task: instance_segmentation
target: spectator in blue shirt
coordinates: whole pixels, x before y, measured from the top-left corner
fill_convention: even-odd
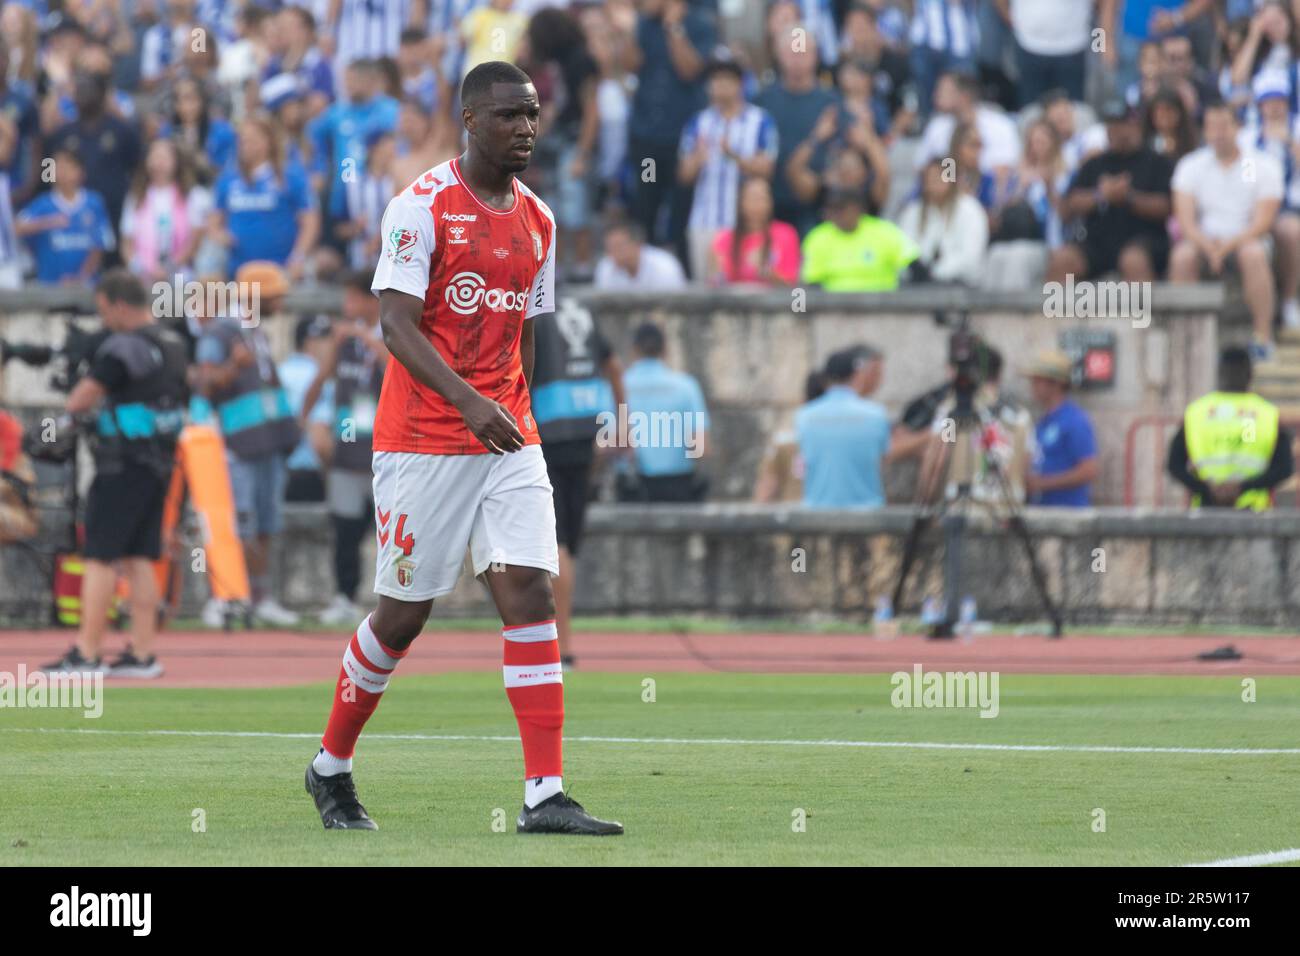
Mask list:
[[[1037,451],[1025,485],[1030,503],[1049,506],[1086,507],[1090,505],[1090,484],[1097,479],[1099,471],[1093,427],[1086,413],[1068,397],[1072,379],[1072,362],[1064,353],[1050,350],[1041,353],[1025,373],[1030,377],[1033,399],[1043,412],[1035,427]]]
[[[334,438],[333,381],[326,383],[312,409],[304,413],[303,404],[309,388],[315,380],[322,361],[332,345],[333,324],[328,316],[300,317],[295,326],[294,351],[277,365],[278,376],[303,431],[303,437],[287,459],[288,476],[284,500],[294,502],[323,502],[325,498],[323,460],[332,448]]]
[[[636,357],[623,374],[627,408],[617,410],[612,421],[609,413],[598,417],[602,427],[596,443],[609,445],[611,434],[626,435],[627,442],[635,451],[635,477],[625,474],[620,476],[618,496],[621,501],[677,502],[702,500],[708,485],[697,465],[706,452],[709,417],[701,388],[694,376],[671,369],[664,361],[665,339],[660,327],[647,322],[634,331],[633,346]]]
[[[827,361],[825,375],[828,386],[823,395],[800,408],[795,417],[795,430],[804,465],[803,504],[811,508],[876,508],[886,504],[881,471],[890,449],[890,422],[884,406],[868,398],[878,387],[884,370],[880,352],[862,344],[835,353]]]
[[[282,163],[276,140],[277,131],[267,119],[249,117],[240,126],[236,164],[221,175],[215,187],[212,229],[221,242],[229,248],[228,272],[232,273],[245,263],[256,260],[267,260],[286,267],[292,279],[301,279],[307,261],[320,233],[320,217],[306,173],[300,165]]]
[[[54,154],[55,184],[53,189],[37,197],[16,218],[16,234],[27,240],[36,261],[36,277],[41,283],[89,282],[98,274],[103,253],[114,248],[114,234],[104,200],[98,193],[84,189],[85,172],[77,156],[69,150],[59,150]]]
[[[361,175],[365,170],[367,140],[378,131],[395,131],[399,112],[398,100],[382,93],[383,75],[376,63],[370,60],[355,60],[347,66],[344,83],[346,99],[335,103],[308,125],[308,134],[314,143],[319,162],[323,164],[324,179],[319,185],[327,194],[327,213],[331,220],[341,217],[345,211],[346,179]]]

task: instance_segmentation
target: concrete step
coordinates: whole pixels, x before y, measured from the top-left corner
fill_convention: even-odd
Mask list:
[[[1259,382],[1256,387],[1257,393],[1275,404],[1295,402],[1300,402],[1300,382],[1289,384]]]

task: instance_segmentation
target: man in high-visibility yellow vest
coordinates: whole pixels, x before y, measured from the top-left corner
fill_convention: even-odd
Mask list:
[[[1219,367],[1219,389],[1192,402],[1185,411],[1184,423],[1169,445],[1168,471],[1192,493],[1192,507],[1212,506],[1263,511],[1272,507],[1271,492],[1293,474],[1292,436],[1278,426],[1278,408],[1250,390],[1253,366],[1247,349],[1229,346],[1221,352]]]

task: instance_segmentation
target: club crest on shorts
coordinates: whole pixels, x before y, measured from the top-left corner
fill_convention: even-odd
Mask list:
[[[415,566],[415,562],[405,558],[401,558],[396,563],[396,576],[398,584],[401,588],[410,588],[413,582]]]
[[[409,263],[413,256],[413,251],[418,239],[418,233],[414,230],[406,229],[398,227],[393,229],[389,235],[389,248],[388,255],[391,261]]]
[[[540,262],[542,258],[542,240],[540,235],[538,232],[529,230],[532,238],[535,254],[535,258]]]

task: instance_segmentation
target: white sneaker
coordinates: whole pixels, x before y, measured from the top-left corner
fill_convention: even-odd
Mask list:
[[[213,629],[223,629],[225,625],[226,606],[224,601],[215,597],[208,600],[202,609],[200,617],[204,626]]]
[[[326,608],[320,613],[319,618],[322,623],[332,626],[352,625],[358,622],[363,615],[363,611],[343,594],[337,594]]]
[[[254,616],[263,623],[281,627],[293,627],[298,625],[300,621],[300,616],[284,607],[272,598],[265,598],[254,607]]]
[[[1282,303],[1282,317],[1285,328],[1293,329],[1300,328],[1300,302],[1295,299],[1288,299]]]

